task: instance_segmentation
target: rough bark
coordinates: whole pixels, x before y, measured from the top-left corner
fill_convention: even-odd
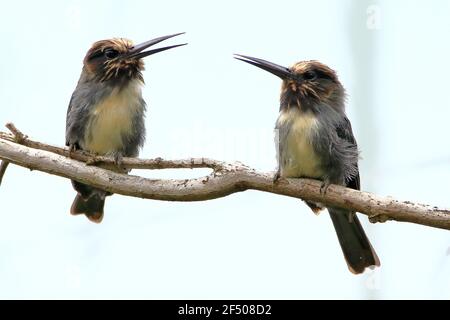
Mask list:
[[[331,185],[323,196],[320,192],[321,181],[307,179],[280,179],[274,182],[272,173],[261,173],[240,163],[227,163],[205,158],[195,158],[182,160],[146,159],[123,158],[123,166],[130,169],[209,168],[213,171],[208,175],[201,178],[177,180],[150,179],[132,175],[120,174],[95,165],[113,164],[113,158],[94,156],[85,152],[71,152],[67,149],[41,143],[29,139],[18,131],[14,135],[0,132],[0,159],[20,166],[79,181],[114,193],[142,198],[169,201],[202,201],[214,199],[250,189],[293,197],[305,200],[318,201],[330,206],[340,207],[356,211],[367,215],[371,222],[383,222],[390,220],[414,223],[444,229],[450,229],[450,210],[406,201],[401,201],[388,197],[384,197],[335,185]]]

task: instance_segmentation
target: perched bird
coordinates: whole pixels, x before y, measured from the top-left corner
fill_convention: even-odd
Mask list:
[[[162,41],[181,34],[181,33],[157,38],[135,46],[131,41],[123,38],[116,38],[95,42],[88,51],[84,59],[82,72],[75,90],[72,95],[67,112],[66,125],[66,145],[73,151],[78,149],[90,151],[96,154],[114,157],[116,164],[115,168],[108,168],[121,172],[126,172],[121,166],[122,157],[136,157],[145,140],[145,130],[144,119],[146,108],[146,104],[142,97],[141,88],[144,83],[142,72],[144,68],[143,58],[152,54],[180,46],[185,44],[174,45],[145,51],[144,50]],[[71,207],[71,214],[85,214],[89,220],[99,223],[102,219],[105,197],[112,194],[72,180],[73,187],[78,192]]]
[[[310,178],[322,180],[321,192],[325,193],[330,184],[336,184],[359,190],[360,186],[360,180],[358,166],[358,150],[356,141],[353,134],[350,122],[345,113],[345,91],[336,74],[331,68],[317,61],[301,61],[288,68],[260,59],[242,55],[236,55],[236,59],[246,62],[274,74],[282,79],[279,116],[276,122],[278,170],[274,179],[281,177],[290,178]],[[366,235],[355,213],[344,209],[328,207],[329,212],[339,241],[350,271],[356,274],[363,273],[366,267],[381,265],[379,260]],[[307,202],[308,206],[316,213],[325,207],[319,203]]]

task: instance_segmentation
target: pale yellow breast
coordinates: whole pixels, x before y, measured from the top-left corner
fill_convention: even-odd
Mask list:
[[[280,159],[280,173],[282,177],[300,177],[321,178],[323,174],[320,160],[313,148],[311,141],[313,131],[317,129],[318,124],[316,119],[313,114],[301,112],[297,109],[291,109],[287,111],[282,111],[277,122],[277,128],[285,128],[289,127],[288,133],[280,143],[283,143],[282,154],[279,155]]]
[[[133,127],[132,119],[142,106],[140,103],[141,91],[140,84],[136,82],[131,84],[126,88],[120,89],[114,89],[110,95],[99,103],[92,109],[84,140],[84,148],[99,154],[112,154],[119,150],[121,150],[124,142],[123,137],[131,134]]]

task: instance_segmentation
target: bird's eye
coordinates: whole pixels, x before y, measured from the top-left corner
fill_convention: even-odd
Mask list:
[[[317,77],[317,73],[314,71],[309,71],[305,72],[303,76],[305,80],[315,80]]]
[[[106,58],[111,59],[112,59],[116,58],[119,54],[119,52],[117,50],[113,49],[106,49],[104,53],[106,57]]]

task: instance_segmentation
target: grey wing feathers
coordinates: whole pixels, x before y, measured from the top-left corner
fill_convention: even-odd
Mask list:
[[[291,128],[290,124],[286,123],[283,125],[278,125],[278,123],[277,122],[275,129],[275,142],[276,154],[278,166],[278,173],[279,175],[280,166],[282,166],[286,164],[287,159],[285,159],[286,152],[285,151],[287,138]]]
[[[343,121],[340,126],[337,127],[337,135],[342,139],[348,142],[352,145],[357,148],[357,143],[352,131],[352,128],[351,123],[345,115]],[[350,176],[348,180],[347,181],[347,187],[357,190],[360,190],[360,178],[357,160],[355,164],[356,168],[356,171],[354,175]]]
[[[73,95],[72,95],[70,100],[66,115],[66,130],[65,145],[68,146],[69,146],[70,142],[69,141],[68,133],[69,121],[69,115],[71,111],[72,107],[73,99]]]
[[[325,170],[327,173],[327,180],[333,184],[347,185],[347,183],[358,175],[358,169],[357,165],[358,159],[358,151],[356,143],[352,133],[350,123],[344,113],[333,112],[329,107],[317,115],[320,122],[320,126],[313,140],[314,147],[317,153],[321,156]]]
[[[84,131],[85,127],[88,122],[89,114],[89,103],[80,103],[80,98],[74,95],[72,95],[68,109],[67,113],[66,122],[66,145],[68,146],[74,144],[80,144],[80,142],[84,137]]]

